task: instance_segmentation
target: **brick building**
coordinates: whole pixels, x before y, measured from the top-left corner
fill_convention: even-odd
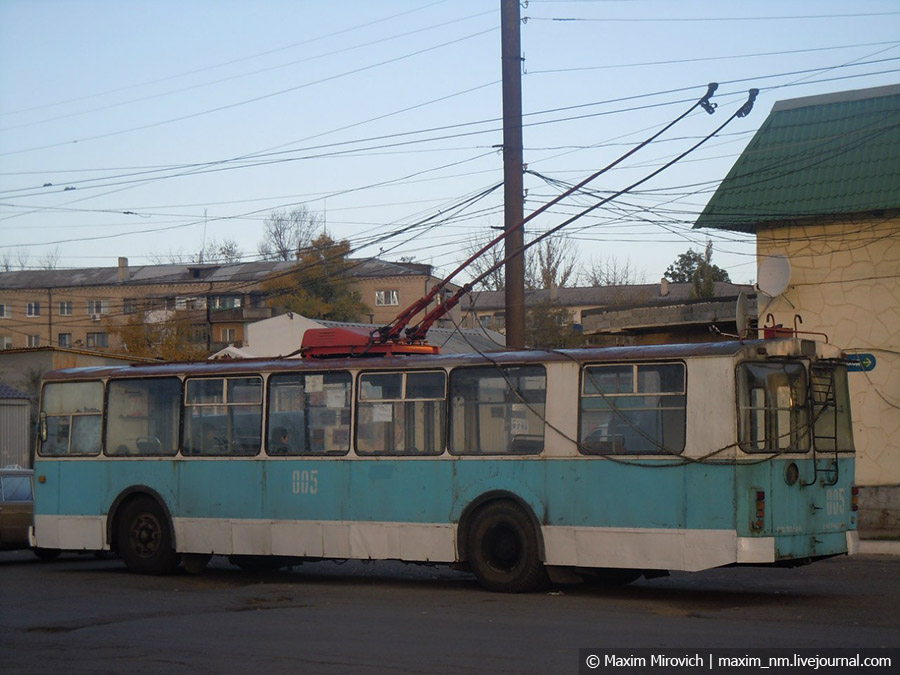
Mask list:
[[[224,264],[177,264],[129,266],[127,258],[120,258],[118,267],[73,269],[12,271],[0,273],[0,350],[51,346],[113,352],[122,348],[110,328],[123,324],[136,315],[148,323],[160,323],[175,319],[189,321],[191,328],[189,339],[204,346],[209,353],[230,344],[241,344],[246,324],[273,316],[279,310],[268,303],[264,282],[273,275],[289,273],[295,263],[276,261]],[[420,297],[437,281],[429,265],[368,260],[354,260],[346,275],[348,284],[360,294],[370,312],[359,320],[377,324],[388,323],[403,308]]]

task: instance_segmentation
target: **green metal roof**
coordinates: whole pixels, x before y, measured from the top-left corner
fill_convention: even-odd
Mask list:
[[[896,85],[777,102],[768,117],[718,188],[693,227],[755,232],[757,225],[780,221],[888,210],[900,208],[900,85]]]

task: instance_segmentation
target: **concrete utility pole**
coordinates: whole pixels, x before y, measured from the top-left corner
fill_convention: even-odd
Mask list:
[[[524,228],[509,231],[523,221],[524,216],[522,114],[521,89],[521,75],[522,65],[520,31],[520,0],[501,0],[501,47],[503,94],[503,144],[505,227],[507,234],[505,238],[505,257],[522,250],[524,244]],[[506,346],[510,348],[523,348],[525,328],[524,289],[524,252],[506,263],[505,274],[505,296]]]

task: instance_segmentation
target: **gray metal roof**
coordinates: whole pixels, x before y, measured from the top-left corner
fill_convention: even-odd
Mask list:
[[[242,263],[218,264],[175,264],[128,266],[122,269],[124,280],[120,282],[120,267],[104,267],[0,272],[0,290],[79,287],[86,286],[171,284],[184,284],[201,282],[230,283],[249,283],[262,282],[269,274],[289,271],[296,263],[292,261],[258,261]],[[349,276],[361,278],[400,276],[420,276],[430,274],[431,266],[422,264],[389,262],[371,258],[351,260],[351,267],[346,271]]]
[[[505,335],[481,328],[471,329],[461,329],[432,326],[428,331],[427,340],[429,344],[439,346],[444,354],[460,354],[482,352],[493,352],[506,349],[505,344]],[[376,327],[371,324],[317,320],[320,324],[327,327],[361,327],[368,330]]]
[[[21,392],[6,384],[0,383],[0,399],[19,399],[30,400],[30,397],[26,394]]]
[[[661,295],[661,284],[649,284],[614,286],[561,288],[554,291],[543,289],[525,291],[526,307],[549,301],[556,305],[569,307],[580,306],[608,307],[613,306],[660,305],[684,302],[691,299],[693,285],[689,283],[667,283],[667,295]],[[488,311],[505,309],[505,295],[503,291],[471,292],[469,304],[461,303],[463,310]],[[742,292],[752,291],[752,286],[717,281],[714,285],[714,297],[733,297]]]

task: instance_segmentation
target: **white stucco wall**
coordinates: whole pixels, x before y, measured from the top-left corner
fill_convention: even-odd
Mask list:
[[[830,341],[849,353],[867,353],[875,356],[877,366],[869,372],[850,372],[855,442],[858,454],[857,484],[867,486],[900,484],[900,218],[878,218],[856,222],[759,228],[757,234],[758,261],[773,255],[784,255],[790,260],[791,272],[788,289],[776,299],[759,294],[758,307],[760,326],[764,324],[769,313],[774,316],[775,323],[793,328],[796,314],[803,317],[798,329],[826,333]]]

